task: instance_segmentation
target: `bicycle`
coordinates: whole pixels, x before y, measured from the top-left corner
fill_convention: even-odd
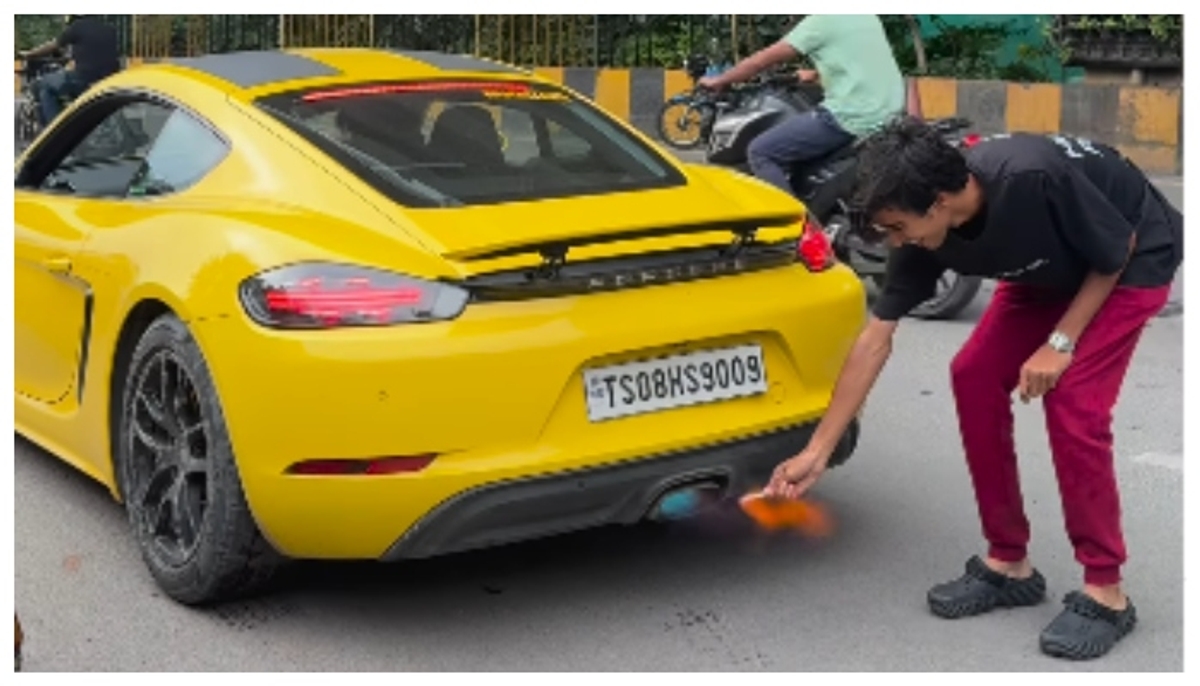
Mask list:
[[[696,148],[706,142],[720,104],[712,93],[697,87],[698,81],[709,72],[710,62],[704,55],[694,55],[684,60],[684,68],[693,85],[691,90],[672,96],[661,106],[656,123],[660,139],[671,147],[681,150],[688,150]],[[676,114],[677,108],[683,108]]]
[[[699,80],[709,73],[710,62],[704,56],[694,56],[684,61],[686,71],[693,84],[692,89],[673,96],[661,106],[656,123],[660,139],[669,146],[678,150],[693,150],[707,145],[711,137],[714,124],[720,115],[738,109],[770,88],[779,88],[781,84],[788,88],[807,88],[800,84],[792,72],[765,74],[717,92],[700,87]]]

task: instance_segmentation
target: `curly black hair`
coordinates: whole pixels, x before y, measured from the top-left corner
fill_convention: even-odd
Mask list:
[[[967,185],[969,173],[966,162],[960,151],[946,141],[938,131],[916,118],[907,116],[896,119],[864,141],[860,154],[856,184],[855,205],[869,217],[884,209],[889,209],[923,215],[935,202],[939,193],[952,193],[960,191]]]

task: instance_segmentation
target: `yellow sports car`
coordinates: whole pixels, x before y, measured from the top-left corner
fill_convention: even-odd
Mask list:
[[[733,496],[764,482],[777,462],[799,449],[828,404],[837,373],[865,319],[865,296],[859,278],[835,261],[823,234],[794,199],[744,175],[677,162],[637,132],[563,87],[501,64],[438,53],[327,49],[225,54],[167,61],[118,73],[77,100],[15,163],[15,419],[17,431],[107,486],[124,503],[145,563],[164,592],[183,604],[211,602],[255,590],[288,558],[404,560],[604,525],[686,514],[707,497]],[[844,437],[835,464],[853,452],[857,425]]]

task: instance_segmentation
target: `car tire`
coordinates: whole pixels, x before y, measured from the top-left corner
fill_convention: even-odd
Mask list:
[[[283,559],[260,533],[246,500],[216,390],[201,351],[184,323],[169,313],[153,321],[142,334],[125,369],[119,419],[118,476],[133,534],[151,575],[166,595],[188,606],[228,600],[257,592],[271,580]]]

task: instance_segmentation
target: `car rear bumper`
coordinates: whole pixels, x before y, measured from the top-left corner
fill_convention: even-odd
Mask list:
[[[632,524],[647,518],[661,497],[674,489],[695,484],[716,484],[721,496],[735,497],[766,483],[778,463],[802,450],[817,425],[806,424],[779,431],[731,442],[627,463],[492,484],[466,491],[436,507],[404,533],[382,556],[383,561],[424,558],[505,544],[613,524]],[[840,444],[830,464],[838,464],[846,460],[854,449],[859,428],[856,421]]]
[[[861,281],[844,266],[814,275],[800,266],[736,276],[584,296],[474,306],[453,322],[415,326],[306,331],[262,330],[242,316],[208,317],[193,327],[211,369],[248,504],[262,532],[282,554],[303,559],[380,559],[401,535],[448,502],[479,489],[624,464],[766,434],[814,421],[826,412],[838,372],[864,321],[865,303]],[[593,418],[585,381],[588,372],[641,361],[746,346],[760,347],[768,380],[766,392],[606,419]],[[297,474],[295,466],[318,460],[366,461],[430,456],[434,460],[421,470],[386,474]]]

